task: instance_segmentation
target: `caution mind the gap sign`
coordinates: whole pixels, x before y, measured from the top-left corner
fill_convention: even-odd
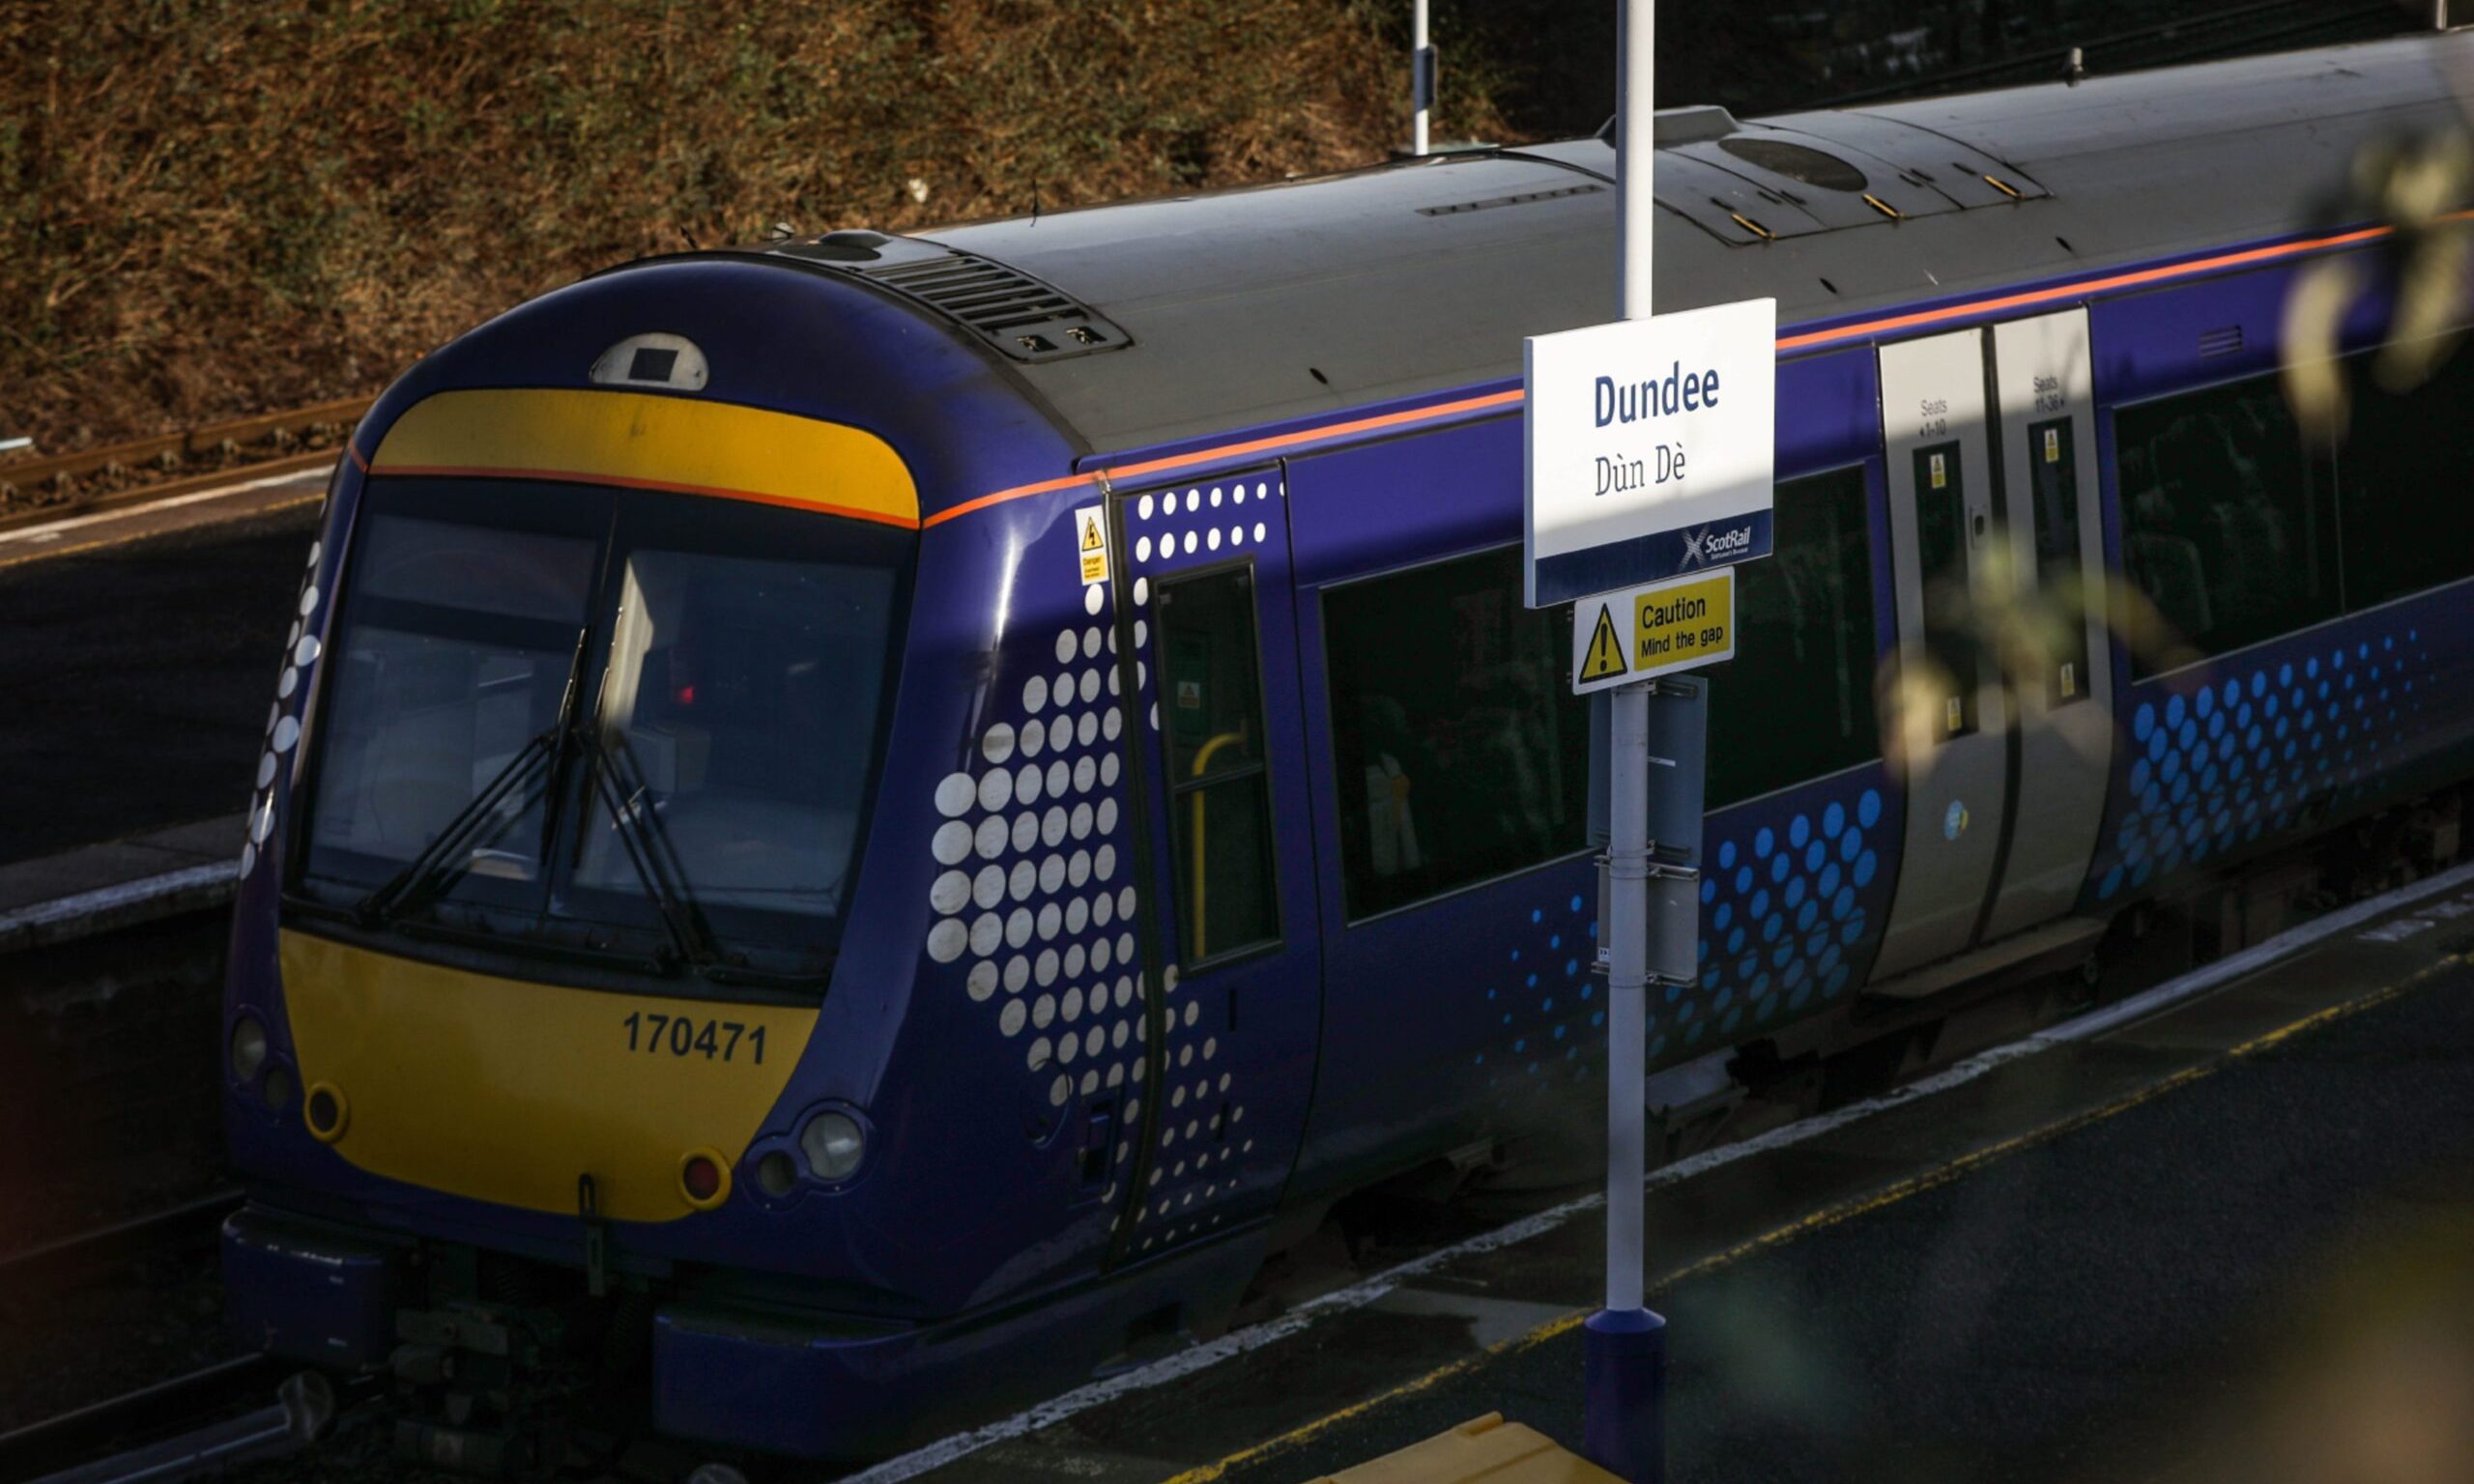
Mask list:
[[[1680,670],[1730,660],[1735,655],[1734,567],[1582,599],[1575,608],[1573,630],[1573,690],[1582,694]]]

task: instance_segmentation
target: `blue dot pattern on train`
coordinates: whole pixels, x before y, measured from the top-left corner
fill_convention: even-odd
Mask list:
[[[2345,807],[2371,787],[2387,755],[2420,729],[2431,663],[2420,630],[2349,637],[2345,642],[2286,649],[2250,665],[2209,670],[2168,683],[2168,693],[2138,701],[2129,722],[2130,765],[2121,779],[2091,873],[2093,899],[2100,903],[2292,826],[2307,802]]]
[[[1652,989],[1648,1053],[1653,1065],[1690,1056],[1794,1017],[1845,995],[1872,947],[1888,884],[1879,842],[1886,835],[1884,794],[1858,777],[1798,792],[1788,808],[1735,812],[1704,839],[1698,981]],[[1583,1051],[1601,1042],[1605,1029],[1604,982],[1593,973],[1598,931],[1594,895],[1575,894],[1530,907],[1482,991],[1496,1032],[1474,1065],[1499,1075],[1539,1075],[1565,1067],[1578,1072]]]

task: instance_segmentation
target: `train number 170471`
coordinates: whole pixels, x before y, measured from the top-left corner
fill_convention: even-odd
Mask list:
[[[699,1055],[707,1060],[734,1061],[741,1048],[748,1051],[754,1065],[763,1064],[766,1033],[764,1025],[748,1026],[742,1023],[642,1012],[629,1013],[622,1022],[627,1032],[629,1050],[683,1058]]]

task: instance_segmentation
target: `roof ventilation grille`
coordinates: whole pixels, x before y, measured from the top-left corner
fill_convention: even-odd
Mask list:
[[[950,252],[940,256],[858,270],[866,278],[943,315],[1016,360],[1044,361],[1118,349],[1131,343],[1131,337],[1119,327],[1057,288],[1007,265],[970,253]]]

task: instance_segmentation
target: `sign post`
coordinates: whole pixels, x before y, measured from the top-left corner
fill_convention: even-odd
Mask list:
[[[1737,638],[1733,564],[1769,555],[1775,424],[1775,300],[1761,300],[1654,318],[1651,294],[1654,128],[1653,0],[1622,0],[1618,114],[1620,322],[1527,341],[1524,567],[1529,607],[1573,602],[1573,689],[1606,695],[1602,780],[1593,779],[1592,798],[1607,800],[1607,844],[1600,863],[1601,951],[1608,981],[1608,1168],[1605,1306],[1586,1322],[1586,1456],[1632,1484],[1662,1484],[1664,1321],[1644,1306],[1647,1022],[1650,985],[1695,978],[1707,682],[1675,673],[1734,657]]]

